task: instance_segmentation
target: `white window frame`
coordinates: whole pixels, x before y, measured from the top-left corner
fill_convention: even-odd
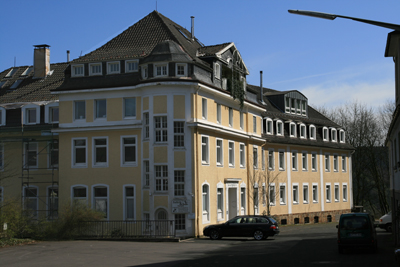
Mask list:
[[[228,124],[229,122],[229,127],[233,127],[233,108],[229,107],[228,114],[229,112],[228,116],[229,120]]]
[[[316,172],[318,169],[318,159],[317,154],[318,156],[317,152],[311,152],[311,168],[313,172]]]
[[[158,165],[154,165],[154,188],[156,193],[167,193],[169,190],[169,170],[168,165],[162,164],[156,164]],[[161,176],[157,176],[157,172],[156,168],[159,167],[161,168],[160,171]],[[160,188],[158,191],[157,186],[157,180],[160,180]],[[168,185],[166,187],[168,188],[164,188],[164,184]],[[167,176],[165,176],[165,169],[167,173]]]
[[[289,127],[289,133],[290,137],[294,137],[298,136],[296,134],[297,126],[296,128],[296,123],[292,122],[290,122]]]
[[[293,149],[291,158],[292,162],[292,171],[298,171],[298,153],[295,149],[294,151]]]
[[[244,115],[242,111],[240,111],[240,129],[243,130],[244,128]]]
[[[333,154],[333,170],[334,172],[338,172],[339,171],[339,167],[338,156],[337,154]]]
[[[149,188],[150,186],[150,162],[147,158],[147,160],[143,160],[143,188]]]
[[[245,215],[246,213],[246,187],[244,183],[243,182],[240,186],[240,207],[241,215]]]
[[[109,210],[110,206],[109,197],[110,195],[109,190],[109,186],[105,184],[94,184],[96,185],[92,185],[91,190],[92,201],[91,206],[92,204],[92,209],[96,210],[96,199],[102,200],[101,199],[106,200],[107,205],[106,210],[107,208],[107,216],[104,217],[105,220],[108,220],[109,218]],[[95,188],[104,188],[104,186],[107,190],[107,197],[96,197],[95,194]]]
[[[71,77],[83,77],[85,75],[85,71],[84,64],[75,64],[71,66]],[[80,70],[78,74],[77,71],[79,69],[83,70],[82,71],[82,73]]]
[[[276,204],[276,190],[275,183],[270,183],[269,186],[268,195],[269,193],[269,205],[271,206],[275,206]],[[271,194],[272,191],[272,196]]]
[[[323,141],[329,141],[329,129],[327,127],[323,127],[322,132],[323,137]]]
[[[282,121],[281,120],[277,120],[276,123],[276,135],[279,136],[284,136],[284,125]],[[281,131],[279,134],[279,127]]]
[[[302,123],[301,125],[300,123],[300,129],[299,127],[300,132],[299,134],[301,139],[306,139],[307,137],[306,129],[306,125]],[[303,131],[303,135],[302,133]]]
[[[331,131],[331,141],[333,142],[337,142],[337,130],[334,128],[332,128]]]
[[[121,70],[120,61],[110,61],[112,62],[107,62],[107,74],[117,74],[121,73]],[[118,65],[118,70],[114,70],[110,69],[114,66]]]
[[[210,153],[209,148],[210,150],[209,143],[209,136],[203,135],[201,135],[201,146],[202,144],[201,155],[202,165],[209,165],[209,157]],[[204,141],[203,139],[204,137]]]
[[[347,202],[348,200],[348,188],[347,183],[342,183],[342,196],[343,202]]]
[[[88,165],[88,138],[86,137],[77,137],[71,139],[71,155],[72,153],[71,162],[71,168],[86,168]],[[85,163],[76,163],[76,148],[73,142],[78,140],[85,140],[85,144],[84,149],[85,147]],[[80,147],[78,148],[84,148],[82,147],[84,146]]]
[[[33,104],[29,104],[22,107],[22,112],[23,120],[24,124],[29,125],[41,124],[40,123],[40,106],[38,105]],[[27,114],[29,110],[35,110],[35,122],[29,122],[29,118],[28,114]]]
[[[150,137],[150,117],[149,112],[144,112],[143,115],[143,140],[148,140]]]
[[[253,146],[253,169],[258,169],[258,146],[254,145]]]
[[[73,205],[75,201],[86,202],[83,204],[88,205],[88,186],[83,184],[76,184],[71,186],[71,206]],[[75,187],[76,189],[80,189],[84,188],[85,189],[86,197],[75,197],[74,195],[74,191]],[[83,200],[85,201],[80,201]]]
[[[137,166],[138,158],[138,140],[137,135],[122,135],[124,136],[120,136],[120,151],[121,167],[130,167]],[[127,162],[125,159],[125,147],[134,147],[135,149],[135,159],[136,160]],[[135,142],[134,144],[124,144],[124,139],[128,139],[126,138],[132,138],[136,141]]]
[[[206,98],[202,98],[202,119],[207,120],[208,113],[207,110],[207,100]]]
[[[312,140],[316,140],[316,127],[314,125],[310,125],[309,128],[309,139]]]
[[[0,126],[5,126],[6,124],[6,109],[2,107],[0,107]]]
[[[291,99],[289,97],[285,96],[285,113],[290,113],[291,107]]]
[[[302,171],[308,171],[308,152],[306,151],[302,151]]]
[[[109,145],[108,136],[97,136],[92,138],[92,166],[93,168],[102,167],[108,167],[109,160],[109,156],[108,154],[109,148],[108,150]],[[96,162],[96,156],[97,158],[96,152],[96,148],[103,148],[105,147],[106,149],[106,162]],[[106,145],[95,145],[95,141],[100,139],[105,139],[106,141]]]
[[[299,205],[299,185],[298,183],[294,183],[292,184],[292,188],[293,204],[297,205],[298,203]]]
[[[265,170],[266,161],[265,154],[265,148],[263,147],[261,147],[261,156],[262,170]]]
[[[307,183],[303,183],[303,188],[302,192],[303,196],[303,204],[308,204],[309,202],[309,184]]]
[[[169,74],[169,70],[168,63],[157,63],[155,64],[154,65],[154,77],[167,77]],[[159,67],[160,71],[160,74],[157,73]]]
[[[73,110],[73,117],[74,121],[85,121],[86,119],[86,101],[84,100],[76,100],[74,101]],[[76,118],[77,114],[76,113],[77,105],[78,101],[79,103],[83,102],[84,104],[84,115],[85,113],[84,117],[80,118]]]
[[[240,168],[245,168],[246,160],[245,160],[246,158],[245,153],[246,155],[245,149],[245,145],[244,143],[240,143],[239,145],[240,155]]]
[[[142,67],[141,65],[141,73],[142,79],[147,79],[148,77],[148,67],[147,65],[143,65]]]
[[[53,139],[53,142],[48,142],[47,148],[48,152],[47,161],[47,167],[48,169],[52,169],[54,165],[54,168],[58,168],[59,164],[59,163],[53,165],[51,164],[52,160],[52,154],[51,152],[57,151],[57,155],[59,156],[59,140],[57,139]],[[54,144],[56,143],[58,144],[58,148],[54,148],[54,146],[52,150],[52,144]],[[58,156],[58,160],[59,162],[59,158]]]
[[[217,138],[216,139],[216,163],[218,167],[223,167],[223,139]],[[218,144],[220,141],[220,145]]]
[[[222,123],[221,110],[221,104],[217,103],[217,116],[216,120],[218,124],[221,124]]]
[[[254,114],[253,116],[253,133],[256,134],[257,134],[257,118]]]
[[[220,69],[221,71],[220,64],[218,63],[214,63],[214,76],[216,79],[220,79],[220,74],[221,76]]]
[[[175,169],[174,172],[174,197],[184,197],[185,195],[185,169]],[[175,186],[177,185],[181,185],[183,186],[183,190],[182,188],[179,188],[179,191],[182,191],[182,194],[177,194],[177,189]],[[182,178],[182,180],[181,181],[177,181],[177,178]],[[177,174],[182,174],[183,172],[183,175],[181,176]]]
[[[267,198],[266,196],[267,192],[266,185],[265,183],[262,183],[262,203],[264,208],[266,205],[266,198]]]
[[[181,121],[175,120],[174,122],[173,120],[174,132],[174,148],[184,148],[185,146],[185,121]]]
[[[185,63],[176,63],[175,66],[175,73],[177,77],[184,77],[188,76],[187,73],[188,73],[187,70],[187,64]],[[179,67],[183,67],[184,71],[184,73],[182,74],[178,74],[178,69]]]
[[[102,75],[102,63],[90,63],[89,66],[89,75],[92,76],[97,76]],[[92,67],[98,67],[96,66],[100,66],[100,71],[98,72],[93,72]]]
[[[278,152],[278,162],[279,170],[281,171],[285,171],[285,151],[281,149],[279,149]],[[283,155],[281,158],[281,152],[282,154],[283,152],[282,156]]]
[[[124,119],[136,119],[137,113],[137,98],[135,97],[127,97],[123,98],[123,111]],[[130,116],[126,115],[126,113],[127,103],[126,103],[128,99],[134,99],[135,104],[134,111],[135,114],[132,116]]]
[[[106,120],[107,118],[107,99],[95,99],[94,102],[94,119],[97,120]],[[98,105],[102,104],[100,103],[105,103],[105,115],[101,116],[103,117],[98,116]]]
[[[220,181],[217,185],[217,221],[224,221],[224,187],[222,183]],[[223,201],[220,203],[218,202]]]
[[[318,203],[319,198],[318,195],[319,191],[318,190],[318,183],[312,183],[312,188],[313,192],[312,190],[313,203]]]
[[[341,143],[345,143],[345,131],[342,129],[340,129],[339,132],[339,142]]]
[[[279,186],[279,193],[280,205],[286,205],[286,183],[280,183]],[[282,193],[282,187],[283,189],[283,196]]]
[[[268,169],[271,171],[275,170],[275,162],[274,149],[270,149],[272,148],[268,149]]]
[[[32,218],[37,219],[39,215],[39,187],[35,185],[31,185],[27,186],[23,186],[23,193],[22,191],[24,203],[23,204],[23,209],[26,210],[26,201],[32,200],[31,199],[35,201],[36,199],[36,210],[33,210],[33,214]],[[36,189],[36,196],[34,197],[30,197],[26,196],[26,189],[28,189],[31,188]]]
[[[234,141],[228,141],[228,155],[229,163],[229,167],[235,167],[235,145]]]
[[[340,200],[340,188],[339,183],[334,183],[334,196],[335,202],[339,202]]]
[[[37,142],[24,142],[24,169],[28,168],[31,169],[37,169],[39,165],[39,153],[38,155],[39,149],[39,143]],[[29,159],[27,158],[29,157],[28,152],[32,150],[27,150],[27,145],[34,145],[36,148],[36,164],[34,165],[30,165],[28,166]],[[32,151],[34,151],[33,149]]]
[[[274,133],[273,128],[273,120],[269,118],[268,118],[264,121],[266,121],[266,134],[271,135],[275,134]],[[268,130],[269,129],[271,130]]]
[[[256,182],[253,186],[253,192],[252,196],[253,200],[254,214],[257,215],[259,214],[259,187],[257,183]]]
[[[302,100],[301,102],[301,106],[302,116],[307,116],[307,105],[306,100]]]
[[[51,109],[57,108],[59,109],[59,101],[55,102],[45,105],[45,123],[59,123],[59,120],[53,120],[52,115]]]
[[[332,198],[331,197],[332,192],[330,191],[332,191],[331,187],[331,183],[326,183],[325,188],[326,201],[327,203],[331,203]]]
[[[347,172],[347,157],[346,155],[342,155],[342,161],[341,159],[342,168],[342,172]]]
[[[203,183],[201,188],[202,196],[202,222],[205,223],[209,223],[210,221],[210,184],[206,182],[204,183]],[[204,188],[206,185],[207,191],[208,192],[204,192]]]
[[[132,184],[127,184],[123,185],[123,220],[136,220],[136,185]],[[131,199],[133,200],[133,218],[127,218],[127,200],[128,200]],[[130,188],[128,187],[133,187],[133,196],[126,196],[126,188]]]
[[[325,168],[325,172],[330,172],[330,155],[329,153],[325,153],[324,162]]]
[[[166,116],[155,116],[153,117],[154,121],[154,127],[155,139],[155,143],[167,143],[168,141],[168,117]],[[157,124],[156,120],[159,119],[160,126],[161,127],[157,128]],[[157,140],[157,134],[159,131],[160,140]],[[166,124],[164,128],[164,123]]]
[[[139,60],[137,59],[133,60],[126,60],[125,63],[125,73],[138,72],[139,68]],[[131,64],[131,63],[135,64],[136,62],[136,68],[132,70],[129,70],[129,64]]]

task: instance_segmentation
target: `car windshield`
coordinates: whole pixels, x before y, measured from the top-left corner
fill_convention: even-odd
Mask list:
[[[363,217],[357,217],[353,216],[355,217],[346,217],[342,219],[341,229],[353,230],[364,229],[368,229],[368,223],[367,218]]]

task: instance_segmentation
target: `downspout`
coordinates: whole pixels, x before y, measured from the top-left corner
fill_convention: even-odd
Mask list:
[[[200,196],[198,182],[199,184],[199,177],[198,156],[198,128],[197,126],[193,129],[195,129],[195,160],[194,164],[195,170],[195,177],[194,181],[195,191],[195,200],[196,216],[196,228],[197,236],[200,236],[199,220],[200,214],[199,203],[201,203],[199,198]],[[197,121],[197,116],[198,112],[197,109],[198,93],[200,89],[200,86],[198,86],[195,92],[195,101],[194,106],[195,110],[194,115],[196,123]],[[195,235],[196,237],[196,232]]]

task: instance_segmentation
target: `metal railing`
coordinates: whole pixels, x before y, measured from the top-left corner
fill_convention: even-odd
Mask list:
[[[171,238],[175,237],[175,220],[133,220],[131,221],[89,221],[81,222],[79,226],[78,238],[99,239],[120,239],[143,238]]]

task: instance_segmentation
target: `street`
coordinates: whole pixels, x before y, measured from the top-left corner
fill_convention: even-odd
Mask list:
[[[251,238],[226,238],[215,241],[206,238],[196,239],[188,239],[181,242],[137,242],[115,241],[79,241],[41,242],[36,244],[0,249],[0,266],[7,266],[257,266],[261,264],[271,266],[395,266],[391,234],[377,228],[379,249],[377,254],[373,254],[368,250],[349,250],[344,254],[339,254],[337,250],[335,223],[324,224],[294,225],[281,227],[281,233],[276,237],[261,241],[256,241]]]

